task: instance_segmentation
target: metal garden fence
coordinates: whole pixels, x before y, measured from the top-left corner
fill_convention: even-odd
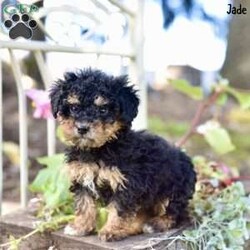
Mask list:
[[[137,11],[134,12],[116,0],[108,0],[110,4],[116,7],[120,12],[128,17],[130,25],[129,30],[131,34],[131,51],[119,51],[111,49],[106,49],[96,45],[96,48],[76,47],[63,46],[55,44],[50,44],[45,41],[32,41],[28,40],[24,42],[7,39],[0,39],[0,215],[3,193],[3,134],[3,109],[1,108],[3,104],[2,81],[2,70],[1,61],[3,60],[1,50],[7,50],[10,57],[12,70],[16,85],[18,95],[19,129],[20,163],[20,199],[21,207],[24,208],[27,206],[28,198],[28,140],[27,113],[27,102],[23,85],[21,67],[15,54],[15,50],[24,50],[33,53],[42,78],[45,89],[48,89],[52,81],[50,72],[43,55],[52,52],[63,53],[89,54],[104,55],[113,55],[129,59],[132,70],[135,74],[138,85],[141,102],[139,109],[139,114],[134,128],[145,128],[147,116],[146,91],[146,87],[143,80],[144,76],[143,67],[143,10],[144,0],[138,1]],[[47,154],[51,155],[55,153],[55,122],[51,119],[47,119]],[[52,11],[63,10],[73,11],[72,7],[60,6],[61,7],[41,11],[39,16],[35,17],[38,24],[47,36],[49,36],[40,19],[48,13]],[[101,0],[92,0],[96,7],[107,10]]]

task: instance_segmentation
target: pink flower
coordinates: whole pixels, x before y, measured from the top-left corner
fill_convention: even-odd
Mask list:
[[[26,95],[33,101],[33,104],[35,108],[33,115],[34,118],[43,118],[47,119],[48,118],[52,118],[51,107],[49,97],[47,92],[43,90],[34,89],[30,89],[26,91]]]

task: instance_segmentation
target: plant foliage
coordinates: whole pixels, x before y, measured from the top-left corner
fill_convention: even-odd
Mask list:
[[[185,94],[195,100],[202,100],[203,98],[203,93],[201,88],[199,87],[193,86],[187,81],[183,79],[178,79],[180,80],[170,80],[170,84],[177,90]]]
[[[46,165],[46,167],[40,171],[31,185],[29,189],[33,192],[42,194],[44,201],[45,205],[44,209],[48,211],[48,210],[52,213],[60,211],[64,213],[69,214],[73,212],[73,199],[71,194],[69,191],[70,182],[63,170],[64,158],[64,154],[58,154],[51,156],[38,158],[38,162],[43,165]]]
[[[219,249],[228,250],[243,250],[244,242],[249,239],[249,224],[246,217],[250,215],[250,198],[246,196],[242,183],[237,182],[219,192],[207,197],[204,199],[201,195],[201,190],[198,190],[192,202],[194,213],[196,220],[194,229],[186,230],[182,233],[186,243],[187,241],[191,249],[215,250]]]
[[[228,250],[239,250],[243,249],[244,242],[249,239],[248,223],[248,219],[250,215],[250,199],[246,196],[242,183],[233,183],[232,179],[235,175],[234,171],[221,163],[209,162],[202,156],[200,157],[194,157],[193,160],[198,176],[195,195],[191,203],[190,209],[194,223],[194,227],[183,232],[183,235],[174,237],[169,245],[178,240],[184,241],[190,249],[215,250],[219,249]],[[42,195],[43,203],[37,214],[44,220],[38,224],[36,229],[30,233],[18,239],[11,236],[10,242],[0,246],[10,246],[10,249],[17,249],[22,240],[38,232],[50,231],[58,229],[61,225],[68,222],[74,218],[73,213],[73,199],[72,195],[69,191],[69,181],[63,170],[64,158],[63,153],[51,156],[38,158],[38,163],[47,166],[40,171],[31,185],[30,190],[35,193]],[[250,94],[230,87],[225,79],[222,79],[214,85],[209,94],[205,94],[201,88],[192,86],[186,80],[176,80],[170,81],[171,85],[177,90],[195,100],[201,101],[201,106],[199,107],[189,130],[184,126],[173,129],[174,132],[187,131],[178,146],[182,146],[194,133],[198,133],[203,136],[206,141],[216,153],[223,154],[231,152],[235,147],[231,140],[230,135],[226,129],[222,127],[218,119],[214,117],[208,121],[200,124],[200,117],[209,106],[214,105],[225,105],[230,95],[239,103],[241,108],[245,110],[250,108]],[[103,226],[107,218],[107,210],[99,204],[97,218],[97,232]],[[161,122],[157,121],[156,127],[165,133],[165,125]],[[62,132],[57,129],[57,134],[60,140],[65,143]]]
[[[216,121],[211,120],[201,125],[197,128],[197,132],[198,132],[203,135],[205,140],[211,147],[213,149],[219,154],[225,154],[230,152],[234,150],[236,148],[235,147],[232,142],[230,136],[228,132],[225,128],[222,128],[220,124]]]

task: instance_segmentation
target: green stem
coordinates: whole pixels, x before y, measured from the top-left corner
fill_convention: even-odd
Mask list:
[[[21,237],[18,239],[12,240],[6,243],[0,245],[0,249],[2,248],[10,245],[14,242],[18,241],[20,242],[26,239],[39,232],[39,229],[36,229],[32,231],[26,235]]]
[[[52,226],[56,225],[58,229],[59,225],[61,225],[67,223],[72,220],[74,219],[74,215],[69,215],[67,216],[63,216],[58,218],[54,218],[54,220],[46,222],[41,223],[37,228],[25,235],[17,239],[13,240],[10,241],[1,245],[0,244],[0,249],[2,249],[2,248],[10,245],[15,242],[19,242],[19,243],[24,240],[28,238],[37,233],[42,232],[43,232],[52,228],[52,229],[56,229]]]

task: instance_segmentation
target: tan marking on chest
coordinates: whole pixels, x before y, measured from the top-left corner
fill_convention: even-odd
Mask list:
[[[83,183],[85,179],[94,179],[97,175],[99,168],[99,166],[95,163],[83,163],[75,161],[66,164],[66,170],[69,177],[72,182],[75,181],[79,183]]]
[[[125,188],[125,182],[127,181],[123,174],[115,167],[111,167],[113,168],[100,168],[99,173],[98,171],[97,185],[100,186],[104,184],[102,183],[108,183],[113,191],[116,191],[119,185],[123,188]]]
[[[100,187],[105,184],[109,184],[112,190],[116,191],[118,187],[125,188],[126,179],[122,173],[121,173],[117,167],[106,167],[103,162],[100,162],[99,165],[95,163],[82,163],[75,161],[70,163],[66,164],[66,170],[71,182],[75,181],[83,185],[89,187],[94,193],[95,191],[95,185],[99,186]]]

